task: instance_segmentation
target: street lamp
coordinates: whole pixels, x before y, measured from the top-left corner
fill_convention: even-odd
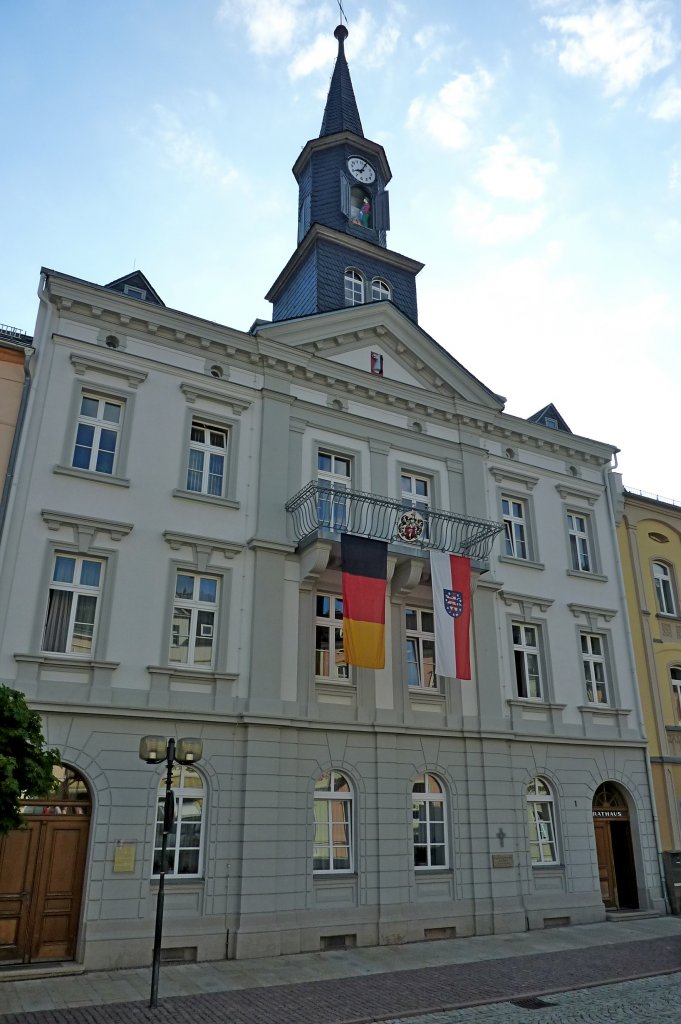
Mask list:
[[[202,740],[195,738],[167,739],[163,736],[149,735],[140,739],[139,752],[140,758],[149,764],[167,762],[167,766],[163,812],[163,825],[153,953],[151,989],[149,1007],[157,1008],[163,920],[165,880],[168,836],[173,826],[175,814],[175,800],[172,788],[172,769],[174,762],[188,766],[201,760],[203,749]]]

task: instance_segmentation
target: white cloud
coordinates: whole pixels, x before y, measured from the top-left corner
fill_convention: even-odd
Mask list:
[[[652,118],[665,121],[673,121],[681,118],[681,86],[673,79],[669,79],[659,91],[650,112]]]
[[[245,26],[249,40],[249,49],[259,55],[269,55],[290,49],[303,19],[301,8],[301,0],[222,0],[217,13],[218,19],[227,22],[231,20],[241,23]]]
[[[517,144],[507,136],[500,136],[496,143],[483,149],[482,163],[475,180],[494,198],[511,199],[520,202],[532,202],[541,199],[545,193],[547,177],[556,169],[554,165],[520,153]]]
[[[603,81],[605,94],[613,97],[637,87],[644,78],[662,69],[672,63],[678,50],[678,44],[673,36],[671,8],[667,0],[617,0],[613,3],[598,0],[585,6],[569,3],[565,15],[544,17],[544,24],[562,38],[562,44],[559,48],[559,64],[570,75],[599,78]],[[568,13],[575,9],[580,13]]]
[[[344,48],[349,62],[361,57],[362,67],[374,69],[383,67],[395,50],[400,36],[400,30],[396,20],[405,13],[399,5],[395,5],[389,15],[388,21],[382,26],[377,26],[376,21],[367,10],[362,9],[353,24]],[[289,65],[289,74],[292,79],[302,78],[320,70],[329,71],[333,66],[333,62],[337,52],[337,42],[325,29],[307,46],[298,51]]]
[[[424,73],[429,66],[442,60],[447,51],[447,45],[442,41],[448,30],[440,26],[432,25],[421,26],[412,39],[417,48],[424,55],[421,63],[416,70],[417,74]]]
[[[318,70],[331,68],[337,51],[337,43],[327,32],[317,36],[313,43],[298,52],[290,63],[288,71],[292,80],[307,76]]]
[[[156,104],[152,108],[155,122],[151,131],[151,136],[155,146],[168,163],[191,172],[192,177],[198,177],[221,188],[227,188],[233,185],[239,176],[238,172],[219,152],[211,143],[202,138],[198,131],[186,128],[179,117],[161,104]]]
[[[668,187],[670,192],[676,195],[681,194],[681,160],[674,160],[670,167],[668,179]]]
[[[484,246],[491,246],[520,241],[536,233],[541,227],[545,218],[545,207],[539,206],[520,212],[499,210],[493,203],[480,198],[465,190],[460,190],[455,200],[451,215],[454,228],[458,236],[465,236]]]
[[[482,104],[494,84],[494,77],[483,68],[479,68],[471,74],[459,74],[440,89],[436,97],[432,99],[417,97],[410,104],[407,117],[407,123],[410,129],[423,131],[445,148],[455,150],[464,149],[471,140],[471,124],[477,119]]]

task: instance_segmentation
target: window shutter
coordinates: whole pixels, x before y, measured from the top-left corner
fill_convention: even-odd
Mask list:
[[[374,224],[377,230],[389,230],[390,226],[389,205],[389,197],[388,192],[384,190],[376,196],[375,207],[375,215]]]
[[[299,213],[298,238],[299,243],[305,236],[310,227],[311,207],[311,196],[307,195],[302,202]]]
[[[346,217],[350,218],[350,185],[343,171],[340,171],[340,205],[341,211]]]

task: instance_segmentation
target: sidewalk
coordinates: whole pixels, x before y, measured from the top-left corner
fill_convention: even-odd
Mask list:
[[[338,1024],[342,1021],[366,1021],[572,989],[681,970],[681,917],[637,919],[500,936],[488,936],[241,961],[161,966],[158,1010],[147,1010],[151,969],[64,974],[44,968],[45,977],[24,976],[16,969],[0,968],[0,1013],[3,1024],[103,1024],[171,1021],[175,1024],[239,1024]]]

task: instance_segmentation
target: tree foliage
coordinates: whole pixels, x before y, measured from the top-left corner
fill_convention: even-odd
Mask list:
[[[0,684],[0,836],[22,825],[22,817],[19,811],[19,801],[22,796],[41,797],[48,795],[55,787],[53,768],[61,762],[57,749],[46,749],[40,716],[29,708],[22,693]]]

